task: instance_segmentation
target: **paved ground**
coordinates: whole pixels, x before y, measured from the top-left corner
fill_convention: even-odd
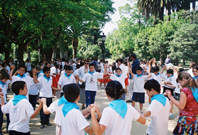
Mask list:
[[[55,135],[55,125],[53,124],[53,120],[55,115],[53,114],[49,117],[51,117],[50,121],[52,124],[52,126],[48,127],[43,128],[45,129],[41,129],[39,128],[40,124],[39,122],[40,120],[40,115],[39,115],[35,118],[31,120],[30,121],[29,125],[30,125],[31,134],[34,135]],[[146,124],[144,125],[142,125],[135,121],[133,121],[132,129],[131,133],[134,135],[144,135],[147,133],[145,132],[150,122],[150,118],[148,118]],[[104,110],[104,107],[108,106],[109,101],[108,101],[106,97],[105,92],[104,90],[100,90],[97,92],[96,99],[97,104],[102,112],[103,108]],[[178,115],[178,110],[175,106],[174,109],[174,111],[173,116],[174,114],[174,119],[169,120],[169,124],[168,128],[169,132],[169,135],[171,135],[171,133],[176,125],[176,118]],[[6,132],[6,127],[5,129],[6,123],[6,116],[4,119],[3,130],[3,134],[5,135],[9,135]],[[145,103],[143,108],[143,112],[145,111],[149,104],[148,103],[148,97],[146,94],[146,103]],[[139,112],[139,105],[137,102],[136,107],[136,108]],[[9,93],[9,97],[12,97],[12,95],[13,94]],[[90,125],[91,124],[91,120],[89,120]],[[77,105],[81,106],[80,104]]]

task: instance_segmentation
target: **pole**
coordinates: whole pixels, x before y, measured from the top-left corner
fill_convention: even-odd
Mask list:
[[[39,63],[40,61],[40,45],[39,40],[38,38],[39,50]]]
[[[102,43],[102,47],[103,59],[105,62],[105,46],[103,41]]]

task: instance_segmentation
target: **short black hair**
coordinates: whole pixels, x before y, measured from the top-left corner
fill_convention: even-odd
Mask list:
[[[115,70],[117,71],[118,70],[122,71],[121,68],[116,68]]]
[[[151,91],[152,88],[159,93],[160,93],[160,89],[161,91],[159,82],[153,79],[149,80],[144,84],[144,89]]]
[[[75,83],[71,83],[71,84],[66,85],[63,87],[64,93],[64,95],[67,101],[69,102],[73,102],[77,99],[80,94],[80,90],[79,86]]]
[[[23,68],[26,70],[26,66],[24,64],[20,64],[18,67],[18,69]]]
[[[141,67],[137,67],[136,70],[137,72],[137,70],[141,70],[142,72],[142,68]]]
[[[130,57],[134,57],[132,58],[137,59],[137,57],[135,53],[131,53]]]
[[[168,69],[167,72],[168,73],[173,75],[174,74],[173,69]]]
[[[65,66],[65,70],[73,70],[73,67],[71,66],[67,66],[69,65]]]
[[[178,72],[180,73],[186,70],[182,69],[184,68],[179,68],[179,71]],[[192,68],[195,69],[197,68]],[[197,69],[198,71],[198,68]]]
[[[118,59],[118,62],[123,63],[123,59]]]
[[[127,66],[127,62],[126,61],[122,62],[125,63],[123,64]]]
[[[41,71],[42,70],[40,66],[38,65],[34,68],[37,70]]]
[[[108,82],[108,83],[105,89],[107,95],[114,99],[120,99],[123,94],[126,93],[123,87],[122,88],[122,84],[118,81],[112,81]]]
[[[25,86],[26,83],[23,81],[15,81],[12,85],[12,91],[16,94],[14,95],[18,95],[19,94],[19,90],[22,89],[23,90]]]
[[[1,69],[0,72],[0,80],[5,79],[9,79],[9,75],[6,71],[5,69]]]
[[[156,67],[153,67],[153,72],[158,72],[159,71],[159,67],[158,66],[154,66]]]
[[[94,63],[90,63],[89,66],[89,67],[94,66],[95,67]]]
[[[51,70],[50,69],[49,67],[48,67],[44,67],[43,70],[44,73]]]

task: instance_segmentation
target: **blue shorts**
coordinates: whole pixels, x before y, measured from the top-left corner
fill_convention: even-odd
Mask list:
[[[145,93],[139,93],[133,92],[132,101],[133,101],[141,103],[145,103]]]

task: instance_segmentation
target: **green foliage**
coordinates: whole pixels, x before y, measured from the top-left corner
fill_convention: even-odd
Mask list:
[[[99,46],[95,45],[90,45],[87,47],[87,51],[86,52],[86,48],[84,45],[82,50],[82,48],[80,48],[77,54],[77,57],[81,59],[91,59],[96,56],[100,59],[102,58],[101,48],[100,50]]]

